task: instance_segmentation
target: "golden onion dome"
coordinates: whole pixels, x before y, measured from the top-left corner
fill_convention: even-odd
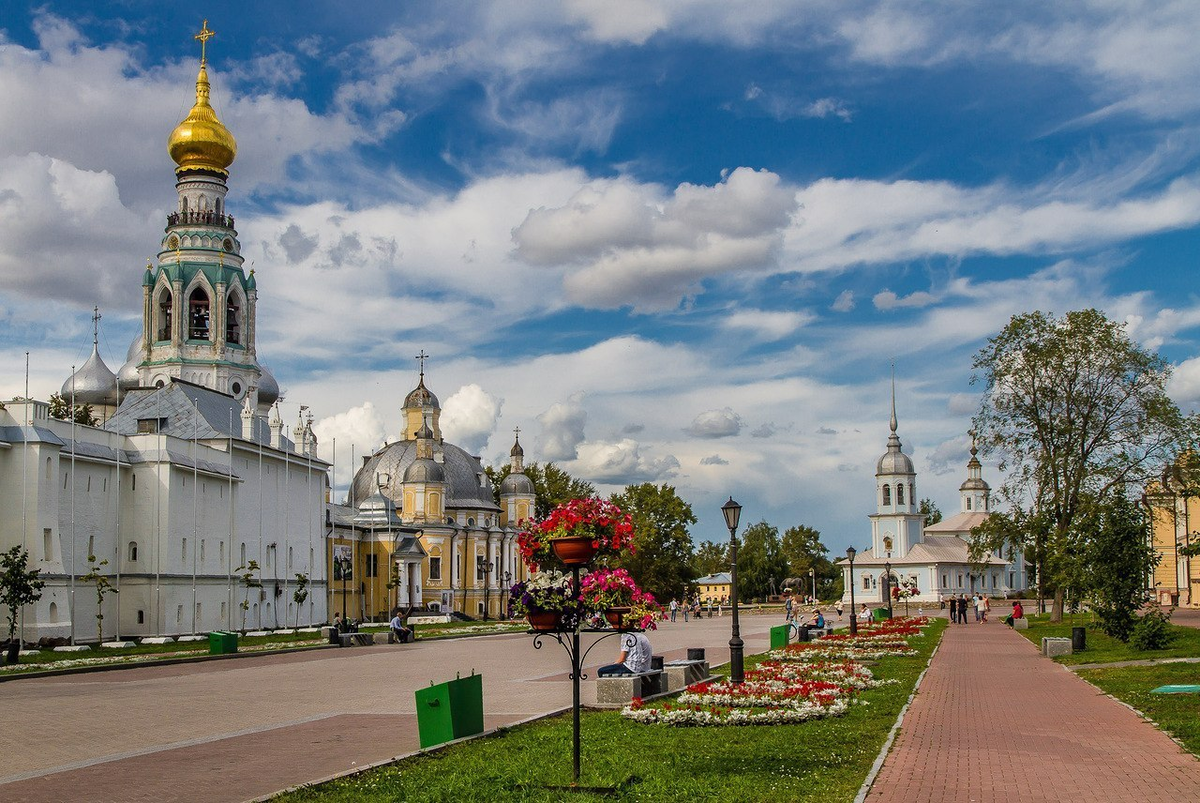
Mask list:
[[[168,140],[168,151],[172,159],[178,166],[177,172],[196,170],[210,170],[227,176],[227,169],[236,157],[236,140],[226,127],[222,124],[209,102],[210,86],[205,65],[202,61],[196,84],[196,101],[189,113],[174,129]]]

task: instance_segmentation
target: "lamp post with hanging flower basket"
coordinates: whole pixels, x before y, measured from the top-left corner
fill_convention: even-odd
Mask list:
[[[536,649],[541,649],[545,637],[552,638],[565,648],[570,659],[573,700],[573,771],[570,791],[589,791],[580,786],[580,681],[587,676],[581,670],[589,652],[605,638],[651,627],[658,607],[652,596],[642,591],[625,570],[609,568],[608,564],[635,548],[632,520],[615,504],[598,498],[574,499],[555,508],[544,520],[530,523],[517,539],[520,556],[530,571],[529,579],[510,588],[510,602],[513,612],[527,616]],[[581,633],[602,634],[585,649],[581,650]],[[609,620],[610,627],[596,628],[587,625],[603,616]],[[610,788],[591,791],[612,792]]]

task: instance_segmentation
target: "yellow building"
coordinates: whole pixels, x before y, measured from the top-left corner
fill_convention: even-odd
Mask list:
[[[327,516],[330,610],[358,618],[387,618],[394,607],[463,612],[473,616],[499,617],[506,611],[507,587],[526,576],[516,545],[520,523],[534,516],[535,494],[533,483],[523,471],[523,450],[517,438],[510,453],[511,471],[501,484],[498,505],[480,459],[441,438],[439,400],[424,384],[423,364],[418,385],[406,398],[402,410],[405,434],[365,459],[355,475],[346,505],[329,505]]]
[[[702,577],[697,580],[698,596],[702,602],[706,602],[710,599],[715,602],[728,601],[730,597],[732,584],[730,573],[721,572]]]
[[[1180,485],[1167,475],[1163,484],[1155,484],[1146,492],[1151,512],[1152,544],[1161,558],[1154,572],[1153,585],[1154,595],[1159,604],[1166,606],[1200,607],[1200,559],[1180,554],[1180,549],[1200,541],[1200,498],[1193,496],[1180,496],[1171,491]]]

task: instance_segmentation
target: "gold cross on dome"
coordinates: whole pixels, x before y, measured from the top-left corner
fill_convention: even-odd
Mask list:
[[[201,59],[202,64],[206,64],[206,44],[208,39],[216,35],[215,33],[207,28],[207,20],[205,19],[202,25],[202,29],[200,33],[194,36],[195,39],[200,41],[202,50]]]

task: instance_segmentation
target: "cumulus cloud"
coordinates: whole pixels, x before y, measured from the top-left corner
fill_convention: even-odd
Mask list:
[[[574,473],[585,479],[599,483],[621,485],[662,480],[671,477],[681,464],[672,454],[657,458],[646,457],[641,452],[641,444],[631,439],[622,439],[614,442],[599,441],[579,443],[578,458],[571,466]]]
[[[967,393],[956,393],[950,395],[947,401],[947,411],[951,414],[957,416],[973,416],[978,409],[980,399],[979,395]]]
[[[462,387],[443,402],[440,422],[445,438],[460,445],[473,454],[481,453],[495,427],[501,411],[502,402],[487,392],[477,384],[473,383]]]
[[[965,471],[965,465],[969,456],[970,438],[966,435],[962,435],[941,442],[927,455],[926,459],[931,473],[935,475],[944,475],[956,471]]]
[[[356,468],[351,462],[352,452],[359,457],[374,453],[386,440],[386,428],[382,417],[372,402],[368,401],[360,405],[313,422],[313,429],[318,439],[318,452],[321,459],[332,462],[336,461],[336,475],[333,481],[336,488],[348,485]]]
[[[568,298],[575,303],[593,307],[631,306],[647,310],[673,307],[704,278],[738,270],[761,268],[772,263],[796,203],[795,194],[771,171],[737,168],[712,187],[682,183],[669,195],[660,187],[621,179],[592,181],[560,207],[534,209],[512,233],[518,258],[531,264],[569,266],[563,286]]]
[[[719,438],[737,435],[741,430],[743,423],[741,417],[730,408],[725,408],[706,411],[697,415],[686,431],[690,436],[702,438]]]
[[[565,461],[575,459],[584,440],[584,432],[587,414],[582,404],[583,394],[576,394],[564,402],[556,403],[537,417],[541,430],[539,445],[539,452],[545,461]]]
[[[769,438],[776,434],[778,427],[772,422],[765,422],[751,432],[751,436],[755,438]]]
[[[828,427],[822,426],[816,430],[817,434],[824,435],[836,435],[838,430]]]
[[[1195,411],[1200,409],[1200,357],[1195,357],[1185,360],[1175,367],[1167,389],[1170,396],[1182,409]]]
[[[728,465],[729,461],[723,458],[718,453],[705,457],[700,460],[700,465]]]

